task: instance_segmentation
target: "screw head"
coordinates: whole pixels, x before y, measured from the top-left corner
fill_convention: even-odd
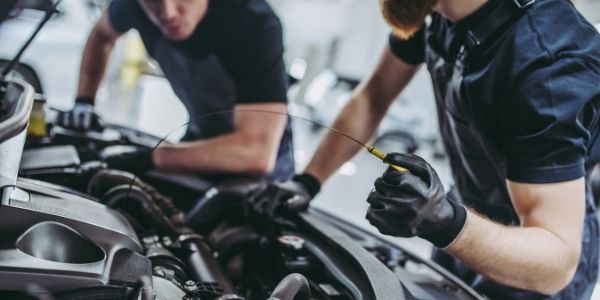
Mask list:
[[[186,281],[184,286],[185,290],[189,292],[193,292],[197,290],[198,287],[194,281],[189,280],[187,281]]]

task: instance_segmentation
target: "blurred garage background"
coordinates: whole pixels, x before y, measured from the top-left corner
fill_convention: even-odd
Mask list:
[[[284,24],[286,50],[285,57],[289,75],[299,80],[289,88],[290,113],[330,125],[337,113],[347,100],[353,87],[371,71],[386,43],[389,30],[380,15],[377,1],[353,0],[269,0]],[[110,67],[97,99],[97,109],[105,121],[133,127],[160,136],[172,133],[168,139],[175,142],[181,135],[188,117],[184,107],[178,100],[154,63],[147,58],[140,40],[133,31],[119,41],[111,59]],[[77,82],[79,63],[87,34],[107,1],[77,0],[63,0],[60,11],[43,30],[22,58],[22,64],[13,76],[24,78],[46,95],[49,106],[64,110],[69,109],[73,104]],[[429,77],[422,69],[410,85],[394,104],[378,131],[375,142],[385,151],[413,151],[429,160],[436,168],[448,187],[452,182],[443,149],[437,137],[436,115]],[[370,230],[375,230],[364,220],[367,204],[365,200],[374,180],[385,168],[382,163],[364,152],[344,165],[327,184],[313,204]],[[20,15],[4,23],[0,30],[0,64],[15,56],[16,45],[22,45],[35,26],[43,13],[32,6],[25,9]],[[298,171],[307,163],[325,129],[303,121],[294,121],[295,156]],[[585,16],[600,29],[600,0],[577,0],[573,2]],[[426,258],[432,249],[427,242],[417,239],[392,239]]]

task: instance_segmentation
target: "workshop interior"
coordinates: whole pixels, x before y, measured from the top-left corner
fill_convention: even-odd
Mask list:
[[[32,0],[1,0],[0,15],[0,299],[281,300],[504,299],[600,299],[598,281],[599,244],[596,208],[600,198],[600,0]],[[554,205],[557,195],[573,198]],[[464,19],[452,19],[464,10]],[[567,249],[576,248],[574,259]]]

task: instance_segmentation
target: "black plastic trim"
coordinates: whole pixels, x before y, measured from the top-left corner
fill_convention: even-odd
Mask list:
[[[387,241],[379,236],[344,220],[336,216],[317,208],[310,208],[310,214],[321,220],[325,220],[343,232],[354,237],[362,235],[378,241],[382,244],[391,248],[400,249],[409,259],[422,264],[430,268],[446,279],[460,288],[475,299],[485,300],[486,298],[478,293],[471,287],[451,273],[433,261],[424,259],[409,250]]]
[[[301,219],[322,235],[322,238],[329,240],[338,246],[338,250],[347,258],[351,258],[356,265],[364,274],[368,279],[374,299],[405,299],[403,289],[397,277],[390,270],[359,244],[353,240],[346,234],[332,225],[323,221],[324,219],[310,213],[304,213],[300,215]]]

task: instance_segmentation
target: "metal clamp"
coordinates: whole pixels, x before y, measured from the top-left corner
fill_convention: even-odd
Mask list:
[[[519,0],[512,0],[519,9],[524,9],[530,6],[536,2],[536,0],[525,0],[527,1]]]
[[[466,43],[468,48],[472,48],[477,47],[481,44],[481,42],[477,36],[470,30],[468,30],[466,36]],[[518,0],[514,0],[516,1]]]

